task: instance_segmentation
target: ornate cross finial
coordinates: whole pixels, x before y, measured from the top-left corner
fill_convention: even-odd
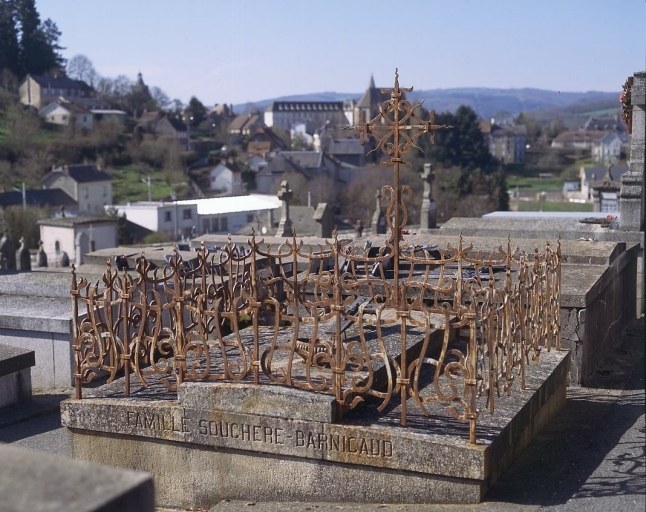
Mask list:
[[[413,87],[407,88],[400,87],[398,70],[396,68],[394,87],[381,89],[382,93],[390,93],[391,99],[383,103],[380,108],[380,112],[371,120],[367,122],[363,121],[360,125],[350,128],[359,131],[361,143],[365,143],[371,136],[378,141],[376,146],[370,153],[380,149],[386,154],[390,156],[390,164],[407,164],[403,157],[412,148],[420,149],[415,142],[423,135],[428,134],[432,143],[434,143],[436,130],[451,127],[452,126],[435,124],[435,112],[431,110],[429,121],[423,121],[416,111],[423,103],[419,102],[414,105],[403,98],[404,93],[413,91]]]
[[[403,237],[407,216],[407,208],[401,193],[411,194],[411,187],[400,185],[400,166],[409,164],[404,159],[404,155],[413,148],[420,149],[415,142],[424,134],[428,134],[433,143],[435,131],[451,126],[434,124],[434,111],[430,111],[430,121],[423,121],[416,111],[421,103],[413,105],[403,98],[404,93],[411,92],[413,88],[401,88],[399,84],[399,74],[396,68],[393,89],[381,89],[382,93],[390,93],[390,100],[383,102],[377,115],[368,122],[362,121],[359,126],[350,128],[359,131],[361,143],[365,143],[372,136],[377,142],[376,146],[369,154],[379,149],[389,156],[393,171],[393,187],[385,185],[382,190],[388,192],[389,199],[385,219],[390,229],[390,236],[386,244],[392,247],[393,267],[393,289],[396,296],[395,303],[403,304],[404,299],[399,288],[399,243]]]

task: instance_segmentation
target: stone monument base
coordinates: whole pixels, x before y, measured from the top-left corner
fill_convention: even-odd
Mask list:
[[[369,402],[336,421],[338,411],[332,396],[275,386],[221,383],[183,383],[177,396],[152,387],[145,389],[134,387],[131,398],[120,397],[123,382],[90,390],[92,397],[62,402],[62,423],[70,429],[74,458],[148,472],[154,475],[158,506],[182,508],[208,508],[223,499],[282,501],[333,501],[385,503],[478,503],[519,452],[565,403],[569,352],[542,352],[540,362],[527,366],[526,389],[519,389],[516,381],[512,395],[498,397],[492,416],[481,403],[476,445],[468,444],[468,424],[455,420],[441,404],[430,408],[431,417],[409,414],[407,428],[399,425],[399,406],[390,406],[380,415]],[[409,411],[417,410],[410,398]]]

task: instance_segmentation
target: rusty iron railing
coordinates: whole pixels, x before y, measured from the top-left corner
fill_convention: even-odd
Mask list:
[[[141,256],[134,271],[116,270],[109,263],[101,281],[91,283],[73,273],[74,337],[76,396],[82,398],[82,386],[100,376],[110,382],[122,377],[124,395],[129,396],[132,379],[145,387],[155,380],[173,392],[183,381],[225,381],[282,385],[333,395],[342,410],[352,410],[367,399],[375,400],[381,413],[389,404],[398,406],[400,423],[406,426],[410,405],[428,416],[431,407],[444,406],[456,418],[469,424],[469,443],[476,443],[477,401],[483,397],[492,413],[498,397],[511,393],[514,381],[524,388],[526,365],[539,357],[541,350],[559,349],[560,244],[529,254],[512,247],[511,241],[490,255],[460,241],[456,246],[414,246],[405,239],[406,205],[401,196],[411,192],[399,186],[398,172],[404,150],[414,146],[417,136],[442,128],[431,122],[417,125],[416,107],[402,99],[396,76],[390,102],[385,103],[379,116],[362,127],[363,136],[386,131],[378,146],[390,156],[395,172],[393,187],[383,187],[389,199],[387,214],[391,234],[381,247],[368,247],[334,237],[319,244],[307,244],[293,236],[279,243],[267,243],[253,234],[245,245],[229,242],[218,248],[201,247],[190,261],[184,261],[176,251],[161,268]]]
[[[398,289],[393,283],[394,259],[386,246],[375,254],[336,238],[324,245],[310,246],[294,239],[270,246],[252,236],[246,246],[230,242],[213,252],[202,246],[191,265],[175,253],[166,267],[156,267],[142,256],[134,272],[119,271],[109,265],[101,282],[91,283],[73,273],[72,293],[74,302],[77,397],[81,398],[81,385],[100,375],[111,381],[123,375],[124,395],[130,395],[130,374],[146,387],[151,379],[158,379],[171,391],[181,382],[221,380],[282,385],[333,394],[343,409],[352,409],[370,395],[380,401],[380,412],[396,397],[402,405],[410,398],[426,413],[429,405],[444,404],[460,420],[469,421],[474,441],[477,416],[476,399],[485,394],[491,413],[497,396],[509,392],[516,377],[524,387],[525,366],[545,349],[559,348],[559,304],[560,248],[527,254],[509,248],[487,256],[461,243],[434,250],[400,245]],[[401,406],[401,423],[406,424],[407,409]]]

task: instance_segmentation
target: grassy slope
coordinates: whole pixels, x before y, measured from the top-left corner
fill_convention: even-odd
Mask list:
[[[114,203],[118,204],[130,201],[146,201],[148,198],[148,186],[143,180],[147,180],[149,175],[151,180],[151,197],[152,201],[167,200],[171,197],[172,190],[170,185],[160,176],[158,171],[153,171],[147,166],[130,165],[126,167],[118,169],[110,169],[113,179],[113,189]]]

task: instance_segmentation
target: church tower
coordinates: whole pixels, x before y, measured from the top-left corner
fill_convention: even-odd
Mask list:
[[[361,98],[357,103],[355,107],[355,122],[359,122],[362,115],[365,122],[369,121],[376,116],[379,112],[380,107],[382,103],[389,100],[390,96],[386,93],[382,93],[380,89],[375,86],[374,76],[371,73],[370,81],[368,87]]]

